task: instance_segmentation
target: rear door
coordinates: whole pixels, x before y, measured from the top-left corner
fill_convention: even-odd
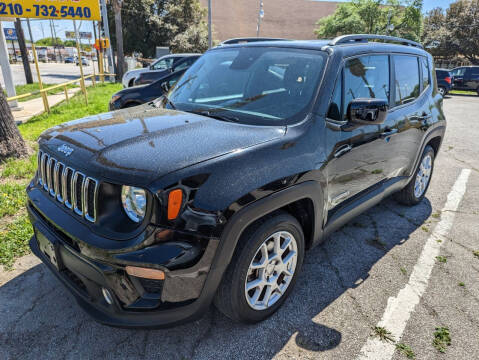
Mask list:
[[[406,54],[405,55],[392,55],[394,69],[393,73],[394,81],[394,87],[391,108],[388,115],[395,124],[394,128],[397,133],[390,140],[390,155],[389,160],[393,170],[389,175],[390,177],[403,176],[408,176],[412,171],[417,155],[417,150],[420,146],[424,135],[424,131],[427,124],[431,120],[430,101],[432,89],[432,79],[430,73],[430,65],[426,57]]]
[[[464,77],[464,85],[465,89],[476,91],[474,90],[479,90],[479,67],[469,67],[468,69],[467,67]]]
[[[459,67],[461,68],[456,68],[451,71],[453,78],[453,88],[456,89],[464,89],[464,77],[466,70],[466,68],[464,67]]]

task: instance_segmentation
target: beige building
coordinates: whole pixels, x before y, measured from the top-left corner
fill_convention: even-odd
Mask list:
[[[277,37],[295,39],[316,39],[314,32],[315,24],[320,18],[333,14],[338,3],[334,2],[307,0],[263,0],[264,17],[261,22],[260,37]],[[256,36],[257,24],[260,0],[212,0],[213,39],[222,41],[230,38],[243,37],[252,37]],[[208,7],[208,0],[199,0],[204,7]]]

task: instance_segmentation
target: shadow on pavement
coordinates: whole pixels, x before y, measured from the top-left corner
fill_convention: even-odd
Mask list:
[[[280,310],[266,321],[255,325],[245,325],[232,322],[212,307],[201,320],[170,329],[154,330],[132,330],[112,328],[97,323],[82,312],[72,297],[54,277],[44,265],[38,265],[0,287],[0,359],[75,358],[119,358],[204,359],[252,358],[257,359],[270,359],[287,346],[317,352],[335,348],[342,341],[341,329],[334,329],[318,323],[315,318],[347,290],[359,286],[368,277],[369,269],[391,249],[407,241],[411,233],[421,226],[431,213],[431,203],[426,199],[416,207],[403,207],[388,199],[353,220],[335,233],[321,245],[307,252],[301,275],[293,292]]]

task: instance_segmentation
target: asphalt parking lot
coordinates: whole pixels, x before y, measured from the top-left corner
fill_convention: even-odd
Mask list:
[[[405,355],[393,345],[400,342],[413,351],[417,359],[479,359],[479,257],[472,253],[479,248],[479,129],[476,124],[479,111],[479,96],[448,96],[444,102],[448,125],[446,136],[436,162],[431,184],[425,200],[416,207],[402,207],[389,198],[355,219],[331,236],[326,242],[307,253],[301,276],[292,295],[274,316],[260,324],[248,326],[234,323],[212,308],[201,320],[174,328],[161,330],[128,330],[112,328],[98,324],[81,311],[72,298],[54,276],[31,256],[24,257],[17,265],[17,271],[0,274],[0,359],[63,358],[67,359],[140,358],[179,359],[350,359],[364,357],[383,359],[406,359]],[[436,327],[448,327],[451,339],[443,355],[432,345]],[[382,326],[391,332],[392,341],[381,341],[372,336],[374,326]],[[400,306],[394,307],[395,299],[403,300],[411,309],[410,313]]]

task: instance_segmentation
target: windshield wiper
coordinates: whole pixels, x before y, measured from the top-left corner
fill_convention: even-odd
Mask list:
[[[177,110],[176,105],[171,101],[166,93],[163,96],[166,102],[167,103],[171,106],[173,110]]]
[[[222,115],[215,113],[210,112],[212,111],[207,110],[204,110],[200,111],[188,111],[192,113],[201,115],[220,120],[230,122],[239,122],[240,120],[238,117],[226,115]]]

